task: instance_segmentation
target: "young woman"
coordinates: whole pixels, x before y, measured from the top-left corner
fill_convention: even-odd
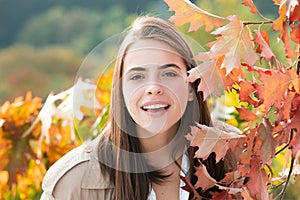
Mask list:
[[[189,127],[196,122],[209,126],[211,122],[210,115],[202,93],[196,93],[199,80],[191,84],[186,81],[187,71],[196,66],[192,53],[187,43],[179,32],[165,21],[154,17],[139,17],[132,25],[120,47],[114,70],[113,85],[111,100],[109,125],[105,131],[94,140],[75,149],[56,162],[48,171],[44,179],[42,199],[114,199],[118,200],[177,199],[191,199],[191,195],[182,189],[183,184],[180,179],[180,174],[188,177],[193,185],[198,181],[194,175],[195,167],[199,165],[199,160],[194,158],[195,148],[189,147],[188,142],[184,136],[190,131]],[[205,164],[210,175],[218,181],[222,179],[226,173],[234,168],[234,163],[230,159],[229,153],[220,163],[215,163],[215,155],[211,154],[208,159],[200,162]],[[201,191],[201,187],[198,192],[204,197],[210,198],[209,191],[216,191],[216,188],[212,188],[207,191]]]

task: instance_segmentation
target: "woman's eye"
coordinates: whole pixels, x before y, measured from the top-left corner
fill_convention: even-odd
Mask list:
[[[174,77],[177,76],[177,73],[173,72],[166,72],[162,75],[165,76],[170,77]]]
[[[138,80],[143,78],[144,76],[140,74],[135,75],[131,76],[130,80]]]

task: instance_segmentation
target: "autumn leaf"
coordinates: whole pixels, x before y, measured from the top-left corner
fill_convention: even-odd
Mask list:
[[[255,197],[255,199],[269,199],[269,195],[267,189],[268,177],[266,173],[262,167],[260,163],[260,159],[257,157],[253,156],[251,159],[250,166],[251,166],[249,176],[250,179],[247,185],[248,188],[252,197]]]
[[[252,0],[244,0],[242,3],[242,4],[251,8],[250,12],[255,13],[253,14],[258,13],[258,10],[254,4]]]
[[[250,66],[254,65],[258,58],[253,48],[254,46],[250,32],[250,31],[245,29],[243,23],[239,20],[237,16],[231,16],[227,18],[230,20],[230,23],[224,26],[213,31],[212,34],[219,35],[219,36],[211,48],[210,53],[212,58],[216,58],[220,56],[225,55],[221,68],[226,68],[226,76],[235,68],[240,68],[242,60]]]
[[[257,37],[255,38],[254,42],[255,42],[260,45],[259,46],[258,48],[260,53],[260,56],[264,58],[268,61],[270,61],[269,60],[273,62],[275,56],[270,47],[268,43],[269,38],[268,37],[267,31],[263,32],[261,32],[258,30],[254,30],[255,33]]]
[[[275,141],[273,137],[273,128],[269,120],[267,119],[263,119],[262,123],[259,126],[257,130],[258,133],[257,136],[255,144],[255,147],[257,155],[260,155],[261,159],[265,165],[269,160],[275,156]]]
[[[295,55],[293,51],[290,43],[289,30],[289,26],[288,19],[289,21],[291,16],[294,21],[294,10],[296,9],[295,14],[297,14],[298,6],[298,0],[294,0],[284,1],[282,0],[280,3],[279,12],[278,10],[279,15],[278,19],[276,19],[273,23],[273,27],[274,31],[279,31],[279,37],[283,42],[285,47],[286,57],[289,58],[293,58]],[[294,27],[292,31],[293,31],[293,35],[292,36],[294,41],[299,35],[299,25],[295,27]],[[295,42],[299,44],[299,40]],[[296,30],[297,28],[298,26],[298,30]]]
[[[191,133],[187,134],[186,137],[190,142],[190,146],[197,146],[199,149],[195,153],[195,157],[200,158],[206,159],[212,152],[216,152],[216,162],[219,162],[225,156],[228,149],[231,148],[234,152],[236,145],[239,141],[244,139],[244,136],[242,135],[240,130],[227,124],[221,122],[215,127],[210,127],[203,125],[199,124],[191,127]]]
[[[181,1],[173,0],[163,0],[168,4],[170,12],[171,11],[175,11],[175,15],[172,16],[169,20],[175,23],[176,27],[190,22],[190,26],[189,31],[194,31],[198,30],[201,26],[205,25],[206,26],[205,31],[207,32],[211,31],[214,27],[219,27],[224,23],[226,19],[223,18],[212,14],[205,11],[201,9],[192,3],[188,0],[179,0]]]
[[[214,186],[218,182],[215,179],[210,176],[205,166],[206,165],[201,164],[197,167],[195,167],[196,170],[195,175],[196,175],[198,179],[195,185],[194,184],[195,189],[202,188],[202,190],[206,190]]]
[[[189,179],[185,176],[181,176],[180,174],[180,178],[185,184],[186,185],[182,187],[182,189],[188,191],[190,193],[190,197],[194,200],[199,200],[203,199],[201,197],[198,193],[194,187],[191,183]]]
[[[239,114],[239,119],[244,120],[251,122],[257,119],[257,115],[255,114],[251,111],[244,107],[239,108],[237,109]]]
[[[188,71],[189,75],[187,78],[187,81],[192,82],[193,82],[197,79],[201,79],[200,83],[198,87],[198,91],[202,91],[205,99],[210,95],[213,94],[220,95],[221,93],[221,89],[223,89],[221,76],[215,64],[214,60],[212,60],[207,52],[201,52],[194,58],[197,60],[202,61],[204,62],[200,64],[196,67]]]
[[[300,14],[299,9],[300,5],[296,5],[290,17],[290,26],[292,29],[291,33],[290,31],[291,39],[298,44],[300,44],[300,29],[299,31]]]
[[[264,103],[265,107],[267,111],[271,106],[275,106],[276,108],[280,109],[284,95],[291,81],[290,76],[286,74],[276,70],[271,70],[272,75],[269,75],[265,73],[260,73],[259,79],[262,81],[262,85],[257,87],[257,93],[259,97],[263,102]]]

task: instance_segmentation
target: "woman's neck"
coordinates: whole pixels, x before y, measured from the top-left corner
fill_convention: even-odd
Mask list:
[[[137,134],[140,135],[152,135],[154,136],[139,138],[139,140],[141,145],[141,149],[143,153],[148,153],[152,152],[157,151],[167,146],[174,137],[176,135],[179,125],[179,123],[175,123],[171,128],[164,132],[158,133],[154,135],[146,130],[140,127],[137,127]]]

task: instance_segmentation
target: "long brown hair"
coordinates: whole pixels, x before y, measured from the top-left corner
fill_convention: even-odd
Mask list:
[[[163,171],[152,169],[142,156],[132,156],[122,153],[123,151],[137,153],[141,153],[141,147],[138,139],[135,135],[135,125],[126,108],[123,96],[121,78],[122,80],[123,61],[129,47],[134,42],[141,39],[149,39],[163,42],[175,50],[182,58],[186,65],[186,69],[188,70],[196,66],[191,49],[183,37],[172,25],[161,19],[153,17],[145,16],[136,19],[132,26],[128,31],[125,38],[120,46],[114,70],[110,108],[110,129],[105,133],[99,144],[99,156],[103,162],[100,162],[102,173],[108,173],[111,182],[115,185],[115,199],[120,200],[136,199],[143,200],[147,199],[150,191],[151,183],[161,183],[168,178],[169,174],[165,174]],[[176,135],[180,141],[185,140],[184,144],[188,145],[184,135],[186,134],[191,123],[186,123],[183,121],[194,122],[196,121],[201,124],[210,125],[211,121],[209,111],[205,101],[203,101],[203,96],[202,92],[197,92],[198,80],[191,84],[195,94],[194,101],[188,103],[186,110],[181,120],[180,127]],[[219,180],[224,175],[227,170],[222,161],[216,165],[213,154],[204,162],[213,177]],[[192,183],[196,183],[197,178],[193,175],[195,171],[194,166],[199,165],[199,160],[194,158],[195,148],[189,146],[188,153],[190,164],[190,179]],[[142,168],[150,172],[139,173],[137,168]],[[107,165],[108,159],[112,165]],[[130,135],[127,131],[131,131]]]

